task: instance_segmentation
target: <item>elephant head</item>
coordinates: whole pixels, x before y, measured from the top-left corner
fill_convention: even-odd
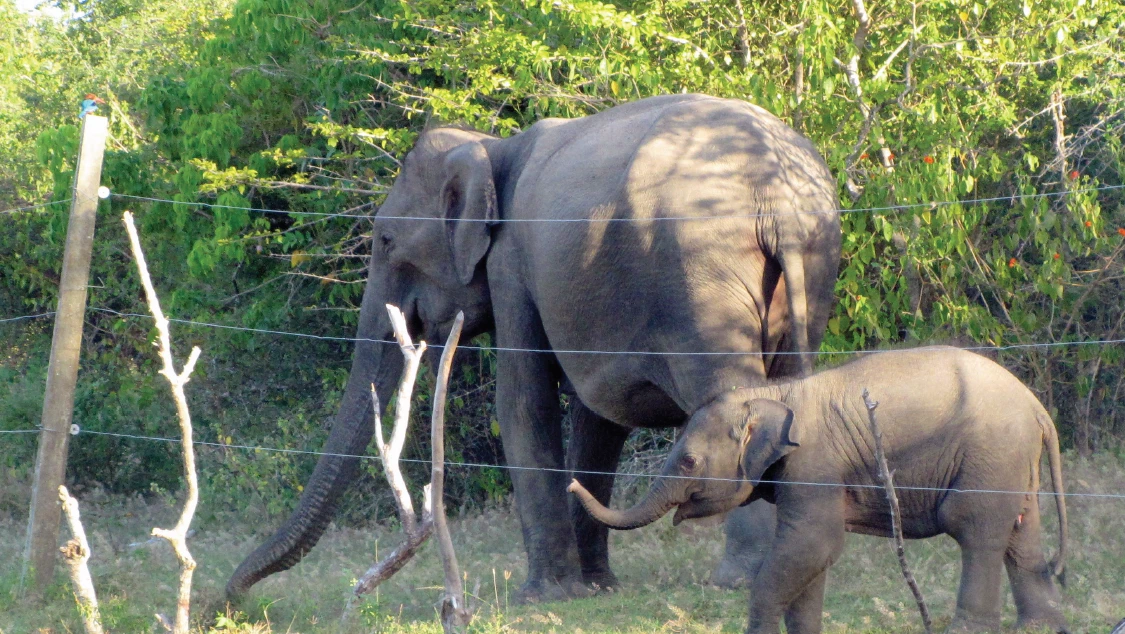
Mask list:
[[[374,218],[368,278],[361,305],[353,365],[336,419],[321,457],[296,509],[278,532],[243,561],[227,584],[227,596],[235,599],[267,575],[290,568],[315,545],[333,517],[341,497],[355,475],[358,459],[342,457],[363,454],[374,432],[370,385],[376,384],[381,402],[388,403],[403,370],[403,358],[393,341],[393,331],[385,306],[390,303],[403,310],[412,338],[435,342],[444,341],[458,311],[465,311],[464,340],[489,329],[492,323],[489,290],[483,266],[498,213],[492,166],[486,147],[493,138],[473,131],[439,128],[424,132],[406,158],[393,187]]]
[[[693,414],[683,433],[674,445],[661,474],[643,500],[630,509],[619,511],[608,509],[601,504],[575,480],[567,489],[575,493],[592,516],[611,527],[626,530],[644,526],[657,520],[674,507],[678,507],[672,522],[724,513],[749,500],[754,486],[768,469],[800,445],[800,430],[789,407],[780,401],[753,397],[751,390],[735,390],[721,396]]]

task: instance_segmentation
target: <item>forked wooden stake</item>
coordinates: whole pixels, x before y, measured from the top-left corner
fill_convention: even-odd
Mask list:
[[[875,443],[876,459],[879,469],[879,478],[884,486],[890,509],[896,550],[902,573],[917,603],[926,633],[932,634],[932,623],[928,609],[918,584],[907,563],[901,521],[901,511],[893,483],[893,475],[889,468],[884,450],[881,431],[876,420],[875,411],[879,403],[870,399],[868,390],[864,388],[862,395],[867,411]]]
[[[59,485],[58,494],[72,537],[60,550],[74,587],[79,609],[87,634],[103,634],[98,603],[95,590],[87,564],[90,556],[90,548],[81,522],[77,500],[70,496],[65,486]]]
[[[347,619],[356,600],[360,595],[368,593],[404,566],[435,529],[438,534],[439,548],[445,573],[445,590],[440,607],[443,629],[447,632],[460,630],[472,620],[472,610],[467,607],[457,562],[445,518],[443,501],[444,469],[444,423],[445,403],[452,360],[458,343],[464,319],[463,313],[458,313],[439,362],[434,400],[431,435],[432,445],[432,482],[423,489],[424,499],[421,521],[417,518],[399,466],[399,460],[409,424],[411,395],[419,365],[426,347],[425,342],[414,345],[407,331],[405,318],[398,308],[387,305],[396,338],[406,360],[403,376],[397,392],[395,421],[390,443],[384,441],[379,400],[372,385],[376,444],[388,482],[392,490],[405,535],[404,541],[383,559],[370,568],[357,582],[342,616]]]
[[[201,352],[198,347],[193,347],[182,372],[176,373],[172,356],[168,320],[163,313],[149,274],[131,212],[125,211],[124,220],[149,307],[154,319],[158,334],[157,346],[164,366],[160,372],[170,383],[181,428],[181,441],[183,461],[187,486],[187,497],[179,520],[173,529],[152,528],[152,535],[163,538],[170,543],[181,566],[179,592],[173,630],[174,634],[189,634],[190,601],[192,577],[196,564],[186,545],[186,536],[198,502],[198,486],[196,473],[191,419],[183,387],[188,381]]]

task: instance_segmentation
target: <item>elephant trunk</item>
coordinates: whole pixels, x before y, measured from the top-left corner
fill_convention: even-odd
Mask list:
[[[240,564],[227,584],[226,593],[229,600],[237,600],[253,585],[265,577],[292,567],[316,544],[333,518],[343,494],[354,479],[359,463],[359,456],[365,452],[374,431],[374,420],[370,387],[373,382],[377,387],[380,402],[388,403],[401,375],[404,362],[396,346],[360,340],[356,345],[351,372],[336,419],[320,458],[295,510],[280,529]],[[380,293],[373,293],[369,284],[361,309],[357,339],[390,339],[392,331]]]
[[[590,514],[598,521],[612,528],[620,530],[629,530],[645,526],[657,520],[673,508],[685,501],[686,497],[683,492],[684,486],[669,486],[660,480],[653,484],[645,498],[629,509],[623,511],[610,509],[604,506],[575,479],[569,486],[568,491],[575,493],[579,500]]]

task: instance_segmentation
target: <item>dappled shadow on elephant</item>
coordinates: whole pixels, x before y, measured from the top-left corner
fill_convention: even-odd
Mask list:
[[[351,376],[323,455],[288,522],[241,564],[228,585],[228,596],[238,597],[263,577],[293,565],[318,541],[355,473],[357,459],[340,456],[363,454],[372,435],[370,384],[386,404],[401,372],[401,355],[392,343],[384,305],[399,305],[416,340],[443,341],[458,310],[466,311],[464,339],[491,330],[496,348],[496,412],[528,555],[528,574],[519,598],[541,600],[580,596],[615,580],[609,567],[605,533],[567,500],[567,469],[610,474],[616,470],[624,437],[633,428],[678,426],[716,394],[809,370],[829,316],[840,250],[835,180],[812,144],[763,109],[742,102],[695,95],[667,95],[621,105],[583,119],[542,121],[504,140],[468,130],[438,128],[423,132],[373,221],[371,256]],[[585,421],[564,458],[559,385],[572,383]],[[612,476],[579,474],[607,504]]]

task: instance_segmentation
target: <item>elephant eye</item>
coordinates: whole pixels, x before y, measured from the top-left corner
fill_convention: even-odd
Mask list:
[[[684,470],[689,471],[693,471],[697,467],[699,462],[697,457],[690,455],[685,455],[680,461],[681,466]]]
[[[393,236],[388,233],[383,233],[379,236],[379,240],[384,251],[385,252],[389,252],[392,247],[393,241]]]

